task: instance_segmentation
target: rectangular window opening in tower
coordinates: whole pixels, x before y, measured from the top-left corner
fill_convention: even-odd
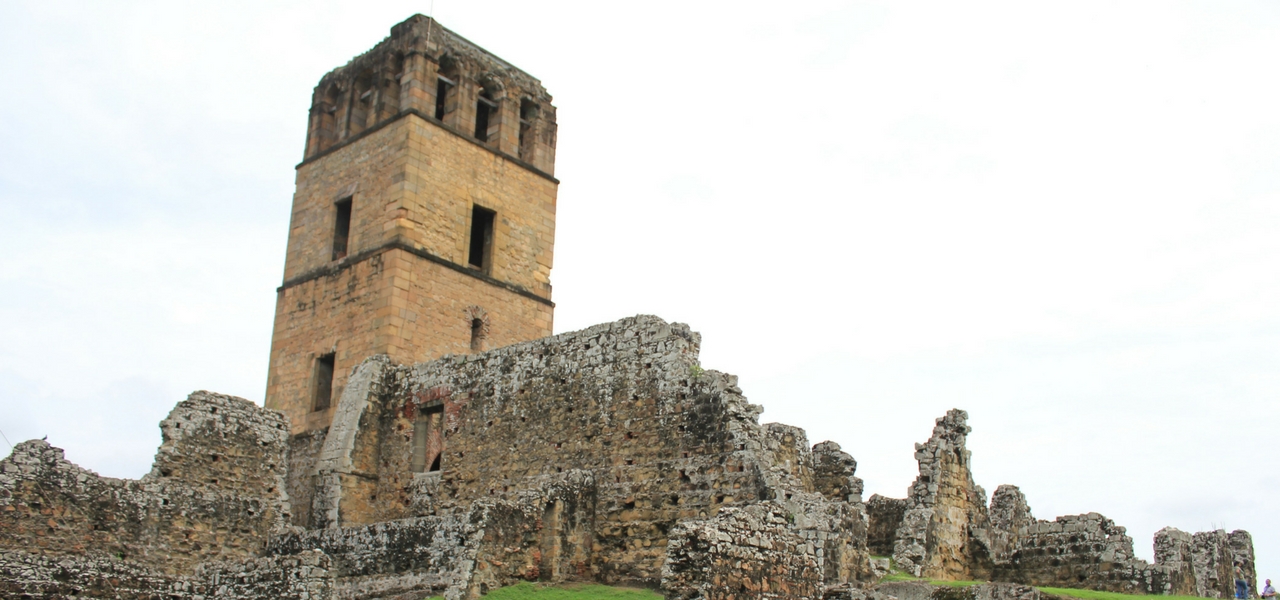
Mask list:
[[[487,273],[490,269],[492,260],[493,231],[496,212],[473,204],[468,261],[471,266]]]
[[[334,352],[317,357],[315,365],[315,379],[313,399],[313,411],[319,411],[327,409],[331,406],[335,356]]]
[[[436,405],[421,408],[414,423],[411,462],[411,471],[415,473],[440,471],[441,465],[441,458],[443,454],[443,405]]]
[[[348,197],[335,203],[335,209],[336,215],[335,219],[332,254],[332,260],[337,260],[343,258],[347,255],[352,209],[352,198]]]
[[[484,323],[482,319],[478,318],[473,318],[471,322],[471,335],[470,348],[472,352],[482,352],[485,348],[485,338]]]
[[[437,85],[435,101],[435,119],[443,121],[446,115],[447,101],[450,90],[455,86],[455,82],[441,75],[437,79]]]
[[[482,91],[480,96],[477,98],[476,111],[475,132],[474,134],[475,138],[482,142],[488,142],[490,135],[490,126],[491,114],[495,113],[498,106],[496,102],[490,98],[489,91]]]
[[[532,148],[532,143],[534,138],[533,131],[533,122],[536,117],[536,105],[528,98],[521,99],[519,122],[518,145],[517,150],[519,159],[530,161],[533,155]]]

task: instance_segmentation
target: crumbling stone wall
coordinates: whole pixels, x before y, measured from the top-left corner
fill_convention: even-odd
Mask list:
[[[907,501],[903,499],[888,498],[875,493],[866,504],[866,508],[869,518],[869,522],[867,538],[868,550],[872,555],[889,557],[893,555],[897,531],[901,524],[906,509]]]
[[[1027,527],[1036,523],[1025,497],[1017,486],[1009,485],[1000,485],[993,494],[990,509],[990,527],[986,535],[991,559],[994,563],[1007,562],[1017,547],[1021,532]]]
[[[543,479],[576,469],[592,474],[596,489],[591,560],[583,576],[609,583],[658,585],[671,528],[681,520],[713,517],[722,507],[774,499],[793,513],[795,534],[822,547],[820,569],[834,580],[846,580],[868,571],[865,546],[866,517],[861,504],[861,481],[852,473],[857,463],[833,443],[811,449],[801,429],[756,423],[760,408],[745,402],[733,376],[701,369],[697,362],[699,337],[685,326],[644,316],[483,353],[399,368],[384,359],[369,361],[357,368],[338,406],[317,466],[317,484],[310,522],[318,526],[339,527],[467,511],[475,501],[540,487]],[[440,409],[443,444],[439,472],[413,473],[414,428],[424,426],[419,414]]]
[[[124,559],[168,573],[184,572],[202,561],[251,557],[262,551],[268,533],[284,526],[288,518],[288,502],[284,487],[286,425],[278,413],[265,411],[242,399],[198,391],[176,407],[162,424],[163,441],[151,473],[138,480],[107,479],[64,460],[63,451],[37,439],[21,443],[0,464],[0,547],[54,555],[93,554]]]
[[[812,447],[813,462],[813,486],[816,491],[831,500],[839,502],[862,503],[863,481],[855,476],[857,464],[853,457],[842,450],[840,445],[832,441],[824,441]]]
[[[1229,535],[1223,529],[1209,532],[1197,532],[1192,537],[1191,549],[1193,569],[1196,580],[1196,595],[1215,598],[1233,598],[1235,593],[1234,568],[1237,563],[1241,564],[1250,585],[1250,593],[1256,593],[1256,576],[1254,572],[1252,542],[1248,533],[1238,530]]]
[[[1249,595],[1254,598],[1259,597],[1258,581],[1255,564],[1254,548],[1251,536],[1246,530],[1234,530],[1228,536],[1228,544],[1233,555],[1233,563],[1240,566],[1249,589]]]
[[[969,430],[966,411],[953,409],[937,421],[931,438],[924,444],[916,444],[916,455],[920,473],[910,489],[902,522],[897,532],[893,557],[900,568],[914,575],[943,580],[961,580],[987,577],[990,570],[989,550],[985,538],[988,522],[985,491],[974,483],[969,466],[970,454],[964,443]]]
[[[755,500],[766,494],[753,453],[762,442],[744,435],[744,429],[760,430],[754,420],[760,409],[745,402],[731,377],[695,368],[699,338],[685,326],[668,324],[652,317],[640,317],[480,354],[449,358],[408,368],[387,366],[384,376],[390,392],[369,400],[352,452],[352,469],[377,477],[371,494],[378,497],[377,517],[363,517],[343,494],[343,523],[409,517],[411,506],[463,509],[475,500],[527,487],[526,480],[576,468],[592,472],[597,486],[595,543],[600,553],[592,573],[602,581],[657,584],[670,526],[682,518],[704,518],[736,499]],[[437,403],[444,406],[445,451],[438,483],[430,487],[437,497],[417,500],[409,466],[414,416],[423,406]]]
[[[820,549],[798,537],[787,523],[792,517],[781,504],[769,501],[741,507],[726,508],[711,519],[682,522],[672,530],[668,561],[662,570],[662,587],[667,600],[726,600],[748,598],[800,600],[822,598],[823,582],[816,554]]]
[[[1060,587],[1086,587],[1116,591],[1143,593],[1137,583],[1132,581],[1130,564],[1134,562],[1133,543],[1123,528],[1098,513],[1058,517],[1054,522],[1043,521],[1021,528],[1018,548],[1013,553],[1009,562],[997,567],[997,577],[1002,580]]]
[[[1155,564],[1167,566],[1170,571],[1170,593],[1176,595],[1200,595],[1196,582],[1196,575],[1193,568],[1192,535],[1171,527],[1166,527],[1155,534],[1153,541]]]

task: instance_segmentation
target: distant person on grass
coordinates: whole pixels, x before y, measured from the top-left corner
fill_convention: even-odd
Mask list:
[[[1237,563],[1234,570],[1235,575],[1236,595],[1236,599],[1244,600],[1248,598],[1248,585],[1245,580],[1243,571],[1241,565]]]
[[[1276,590],[1272,585],[1270,579],[1267,579],[1264,587],[1262,591],[1261,597],[1265,599],[1275,598],[1276,594]]]

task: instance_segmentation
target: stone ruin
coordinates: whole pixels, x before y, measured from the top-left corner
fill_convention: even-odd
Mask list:
[[[161,425],[163,440],[151,472],[136,481],[100,477],[65,460],[61,451],[42,441],[22,442],[0,465],[0,595],[17,598],[340,599],[476,598],[495,588],[523,581],[587,581],[658,588],[669,599],[833,598],[939,598],[927,585],[894,583],[873,587],[881,572],[872,556],[891,554],[899,568],[923,578],[1007,581],[971,588],[964,599],[1034,600],[1040,594],[1028,585],[1224,597],[1233,591],[1232,565],[1243,564],[1253,585],[1252,543],[1246,531],[1189,534],[1168,528],[1156,534],[1156,564],[1137,560],[1125,530],[1097,513],[1037,521],[1017,487],[1000,485],[989,503],[970,473],[965,412],[950,410],[916,452],[921,472],[903,500],[874,496],[864,504],[854,459],[832,441],[810,446],[803,429],[757,422],[762,408],[747,402],[733,377],[698,365],[700,337],[686,326],[642,316],[481,353],[404,366],[376,356],[354,368],[327,429],[292,436],[282,415],[237,398],[198,391],[179,404]]]
[[[987,506],[983,490],[972,481],[965,441],[969,430],[966,412],[954,409],[938,420],[931,439],[915,448],[921,472],[904,500],[873,496],[869,503],[869,531],[877,533],[869,542],[875,552],[889,549],[888,532],[893,530],[892,557],[903,570],[915,576],[943,580],[978,579],[1046,587],[1079,588],[1138,594],[1164,594],[1227,598],[1235,596],[1234,565],[1241,565],[1252,596],[1257,598],[1252,539],[1247,531],[1187,533],[1168,527],[1154,535],[1155,564],[1135,558],[1133,542],[1122,526],[1097,513],[1056,517],[1052,522],[1034,518],[1022,492],[1014,485],[1000,485]]]

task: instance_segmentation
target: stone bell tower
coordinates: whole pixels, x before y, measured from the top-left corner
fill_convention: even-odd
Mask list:
[[[558,181],[553,177],[556,139],[555,107],[540,81],[420,14],[392,27],[390,36],[367,52],[322,77],[313,94],[304,159],[298,166],[283,281],[278,291],[265,405],[286,413],[294,434],[327,426],[351,368],[373,354],[386,354],[399,363],[429,360],[450,353],[467,353],[547,336],[552,333],[551,271]]]

